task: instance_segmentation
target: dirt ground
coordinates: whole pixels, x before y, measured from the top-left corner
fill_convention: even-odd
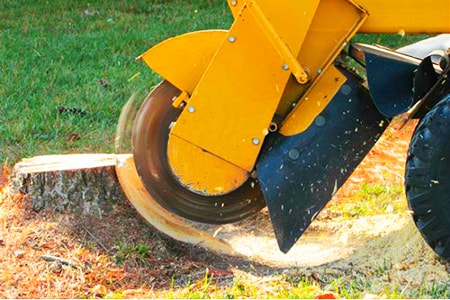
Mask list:
[[[8,170],[4,169],[0,178],[0,298],[62,298],[103,297],[116,290],[121,290],[121,296],[138,297],[152,291],[156,297],[158,291],[180,286],[204,277],[206,272],[213,275],[217,284],[229,285],[238,277],[256,278],[259,285],[280,274],[305,277],[323,283],[329,282],[334,278],[363,279],[370,282],[373,289],[382,291],[386,286],[416,289],[425,282],[441,282],[450,280],[446,264],[440,261],[423,241],[407,213],[378,215],[338,221],[330,217],[329,207],[325,209],[289,254],[278,252],[269,231],[264,230],[265,235],[254,235],[250,239],[247,231],[228,239],[245,254],[247,258],[220,257],[194,246],[180,244],[159,234],[145,223],[128,203],[119,204],[110,215],[101,217],[81,215],[58,214],[50,211],[34,213],[26,196],[12,193],[8,183]],[[349,201],[362,183],[383,183],[402,184],[406,151],[414,124],[410,124],[401,131],[397,131],[398,124],[393,124],[332,201],[337,202]],[[254,220],[267,218],[263,212]],[[236,230],[224,227],[224,232]]]

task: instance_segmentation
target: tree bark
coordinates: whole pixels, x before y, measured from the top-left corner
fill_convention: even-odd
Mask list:
[[[69,212],[93,215],[104,215],[111,211],[115,204],[126,202],[126,198],[122,191],[116,175],[115,168],[116,162],[119,156],[112,154],[75,154],[71,155],[59,155],[39,156],[23,160],[15,165],[12,178],[14,191],[24,193],[30,197],[33,210],[38,211],[50,209],[60,212]]]

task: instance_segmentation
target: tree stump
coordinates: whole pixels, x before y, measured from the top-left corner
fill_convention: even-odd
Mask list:
[[[115,204],[126,202],[126,197],[122,191],[115,172],[115,166],[120,155],[110,154],[73,154],[71,155],[59,155],[39,156],[22,160],[15,165],[12,176],[13,188],[15,192],[20,192],[29,196],[31,200],[33,210],[38,211],[50,209],[60,212],[68,212],[92,215],[104,215],[111,211]]]

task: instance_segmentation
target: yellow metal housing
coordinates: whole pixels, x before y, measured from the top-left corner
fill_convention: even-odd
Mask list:
[[[324,109],[346,81],[346,78],[334,66],[330,66],[322,75],[308,91],[305,95],[303,100],[299,102],[297,106],[289,116],[280,130],[280,133],[286,136],[293,135],[306,130],[311,125],[315,118]]]
[[[403,34],[432,33],[441,33],[450,32],[450,0],[357,0],[356,2],[369,12],[370,16],[365,24],[361,27],[360,32],[371,33],[398,33]]]
[[[405,33],[409,34],[420,33],[439,33],[450,32],[450,1],[446,0],[357,0],[352,2],[360,6],[370,14],[370,18],[364,24],[359,31],[366,33]],[[234,17],[236,17],[245,0],[228,0],[229,7]],[[340,13],[337,9],[334,9],[336,18],[334,20],[341,18]],[[282,6],[282,1],[273,1],[278,3]]]
[[[450,0],[311,0],[227,0],[235,20],[229,31],[205,31],[187,34],[167,40],[144,53],[141,57],[150,67],[182,91],[183,98],[175,99],[175,107],[186,104],[170,133],[168,156],[172,169],[181,182],[193,190],[207,194],[228,193],[243,183],[253,169],[264,140],[274,119],[284,119],[280,132],[285,135],[293,135],[302,132],[326,106],[345,81],[344,77],[332,65],[349,40],[358,32],[401,33],[431,33],[450,32]],[[214,179],[213,173],[204,170],[222,170],[221,175]]]
[[[181,90],[191,94],[197,85],[215,53],[220,46],[228,32],[223,30],[206,30],[185,34],[163,41],[142,54],[136,59],[142,59],[153,70]]]
[[[181,185],[194,192],[203,195],[220,195],[228,193],[238,188],[248,180],[248,173],[244,170],[217,157],[195,145],[180,138],[175,135],[170,135],[169,139],[168,156],[168,161],[173,173],[177,178]]]
[[[247,171],[252,170],[261,147],[286,84],[291,75],[289,62],[281,55],[278,46],[281,41],[273,37],[272,30],[276,31],[277,35],[290,50],[293,57],[297,56],[317,8],[318,1],[309,1],[303,4],[301,10],[291,8],[298,5],[298,1],[285,1],[288,5],[279,5],[273,1],[249,1],[241,10],[225,40],[215,54],[211,62],[191,96],[188,106],[180,116],[170,133],[197,145],[203,149]],[[270,30],[261,19],[260,12],[264,12],[266,20],[271,20]],[[287,19],[292,21],[287,24]]]
[[[313,81],[320,80],[321,76],[334,61],[342,50],[366,20],[368,16],[366,11],[348,1],[336,0],[321,0],[314,19],[309,29],[304,42],[306,46],[301,49],[298,55],[298,60],[305,62],[306,67],[310,70],[311,85],[305,86],[298,85],[292,78],[288,83],[276,113],[283,118],[291,111],[292,105],[303,100],[306,92],[314,85]],[[298,133],[304,125],[299,125]],[[321,88],[327,88],[323,84]]]

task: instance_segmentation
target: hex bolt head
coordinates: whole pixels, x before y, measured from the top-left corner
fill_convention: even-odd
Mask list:
[[[236,41],[236,37],[231,35],[231,36],[228,37],[228,41],[232,43],[234,43]]]
[[[282,68],[284,71],[288,71],[289,70],[289,66],[286,64],[282,64]]]
[[[298,159],[300,155],[299,151],[295,148],[291,148],[293,149],[290,149],[288,155],[291,160],[296,160]]]
[[[253,137],[252,142],[254,145],[259,145],[260,143],[260,139],[258,138],[254,138]]]
[[[193,113],[195,112],[195,107],[191,105],[189,105],[187,109],[188,109],[188,112]]]
[[[350,85],[346,84],[344,84],[341,88],[340,90],[342,94],[346,96],[350,95],[350,94],[352,91],[352,87]]]
[[[316,126],[320,127],[324,126],[326,122],[326,118],[320,115],[318,116],[317,116],[314,122],[316,125]]]
[[[233,6],[236,6],[237,5],[237,1],[235,0],[233,0],[229,3]]]

